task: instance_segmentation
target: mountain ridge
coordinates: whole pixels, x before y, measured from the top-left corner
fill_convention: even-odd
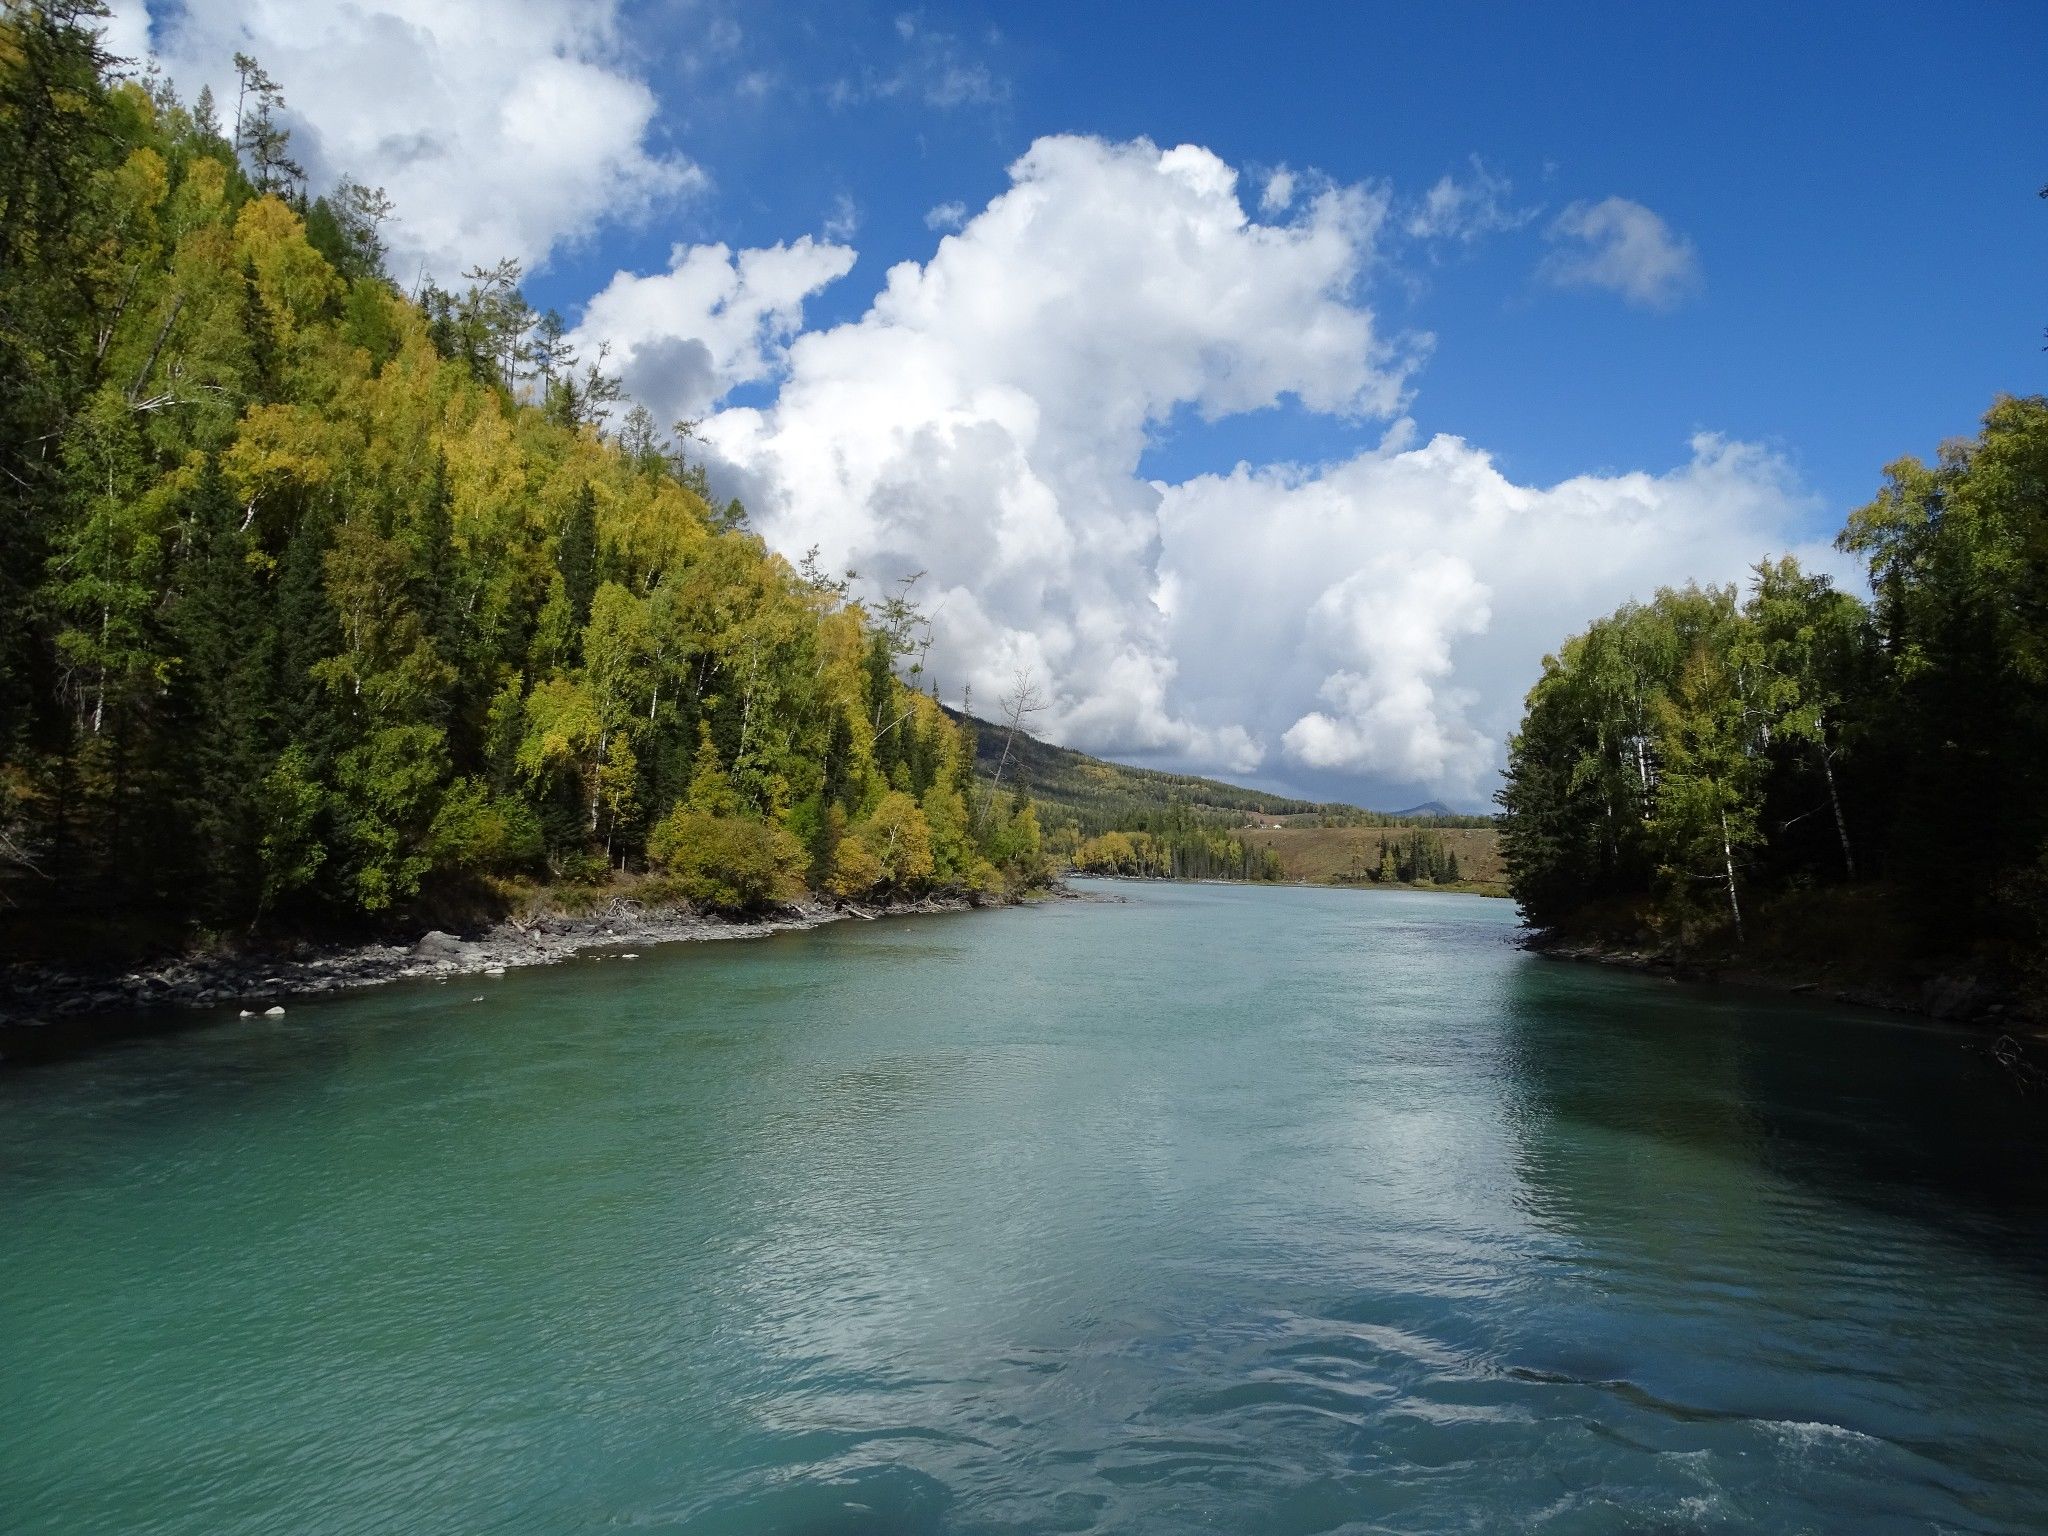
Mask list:
[[[1002,788],[1022,788],[1039,805],[1042,819],[1052,822],[1065,812],[1089,836],[1177,807],[1195,819],[1222,826],[1325,824],[1388,826],[1437,823],[1491,825],[1492,817],[1462,816],[1434,798],[1404,811],[1379,811],[1342,801],[1319,801],[1258,790],[1219,779],[1118,763],[1046,741],[1020,728],[1012,735],[1008,727],[948,707],[947,715],[974,733],[977,775],[992,783],[1000,771]]]

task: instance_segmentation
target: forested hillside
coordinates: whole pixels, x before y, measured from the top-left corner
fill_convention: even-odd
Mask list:
[[[506,879],[601,882],[618,870],[652,870],[680,897],[740,909],[821,888],[847,895],[1009,891],[1041,878],[1039,832],[1029,803],[976,789],[974,744],[930,699],[897,678],[920,621],[902,600],[872,614],[812,566],[796,571],[746,531],[743,508],[708,506],[702,476],[641,410],[619,417],[617,383],[564,348],[561,318],[531,311],[511,263],[404,294],[382,270],[383,195],[353,184],[312,196],[278,122],[279,88],[244,58],[239,102],[182,104],[158,81],[119,80],[93,29],[99,7],[72,3],[7,7],[0,28],[0,906],[15,930],[70,912],[241,930],[268,922],[357,918],[460,897]]]
[[[1908,457],[1890,466],[1878,498],[1851,516],[1837,543],[1867,561],[1875,601],[1866,603],[1786,560],[1759,566],[1746,596],[1718,587],[1665,591],[1597,622],[1548,658],[1510,752],[1502,834],[1511,884],[1531,923],[1568,933],[1644,933],[1685,943],[1970,968],[2040,994],[2048,945],[2048,399],[1999,399],[1975,439],[1947,443],[1933,466]]]
[[[1366,829],[1400,853],[1402,874],[1387,873],[1388,881],[1457,880],[1449,845],[1439,831],[1413,837],[1415,828],[1472,828],[1484,868],[1493,868],[1493,817],[1456,815],[1435,803],[1404,813],[1379,813],[1341,802],[1317,802],[1281,796],[1206,778],[1126,766],[1040,740],[1019,726],[953,714],[977,741],[981,779],[992,789],[1025,793],[1038,808],[1049,856],[1084,872],[1173,878],[1337,881],[1360,860]],[[1367,880],[1380,879],[1383,849],[1375,842]],[[1405,839],[1388,829],[1407,829]]]
[[[1269,853],[1279,862],[1283,880],[1342,885],[1412,885],[1473,889],[1489,895],[1505,895],[1498,832],[1492,827],[1447,827],[1418,822],[1407,827],[1377,828],[1366,826],[1291,826],[1251,828],[1240,834],[1253,848]]]

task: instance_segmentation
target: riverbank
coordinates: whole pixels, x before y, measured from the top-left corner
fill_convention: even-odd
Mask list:
[[[1545,958],[1606,966],[1695,983],[1729,985],[1786,994],[1811,995],[1834,1003],[1914,1014],[1942,1021],[2022,1030],[2038,1036],[2041,1028],[2021,1011],[2010,997],[1976,973],[1951,969],[1917,979],[1895,975],[1844,980],[1832,962],[1801,963],[1780,958],[1760,962],[1722,953],[1688,954],[1672,948],[1539,931],[1524,936],[1519,947]]]
[[[817,928],[830,923],[962,911],[979,904],[961,896],[937,896],[875,907],[815,899],[775,909],[756,917],[730,917],[673,904],[643,903],[624,893],[586,911],[568,912],[547,901],[483,925],[473,938],[432,928],[403,943],[390,938],[349,944],[302,941],[270,949],[233,948],[183,954],[141,965],[99,972],[56,966],[19,966],[0,976],[0,1070],[66,1055],[94,1044],[213,1013],[250,1015],[282,1013],[296,1001],[404,981],[497,975],[513,969],[553,964],[594,949],[622,949],[630,959],[636,946],[750,938]]]
[[[1838,1004],[1907,1014],[1959,1026],[1982,1035],[1970,1048],[1992,1061],[2017,1091],[2036,1098],[2048,1094],[2048,1028],[1975,973],[1947,971],[1913,982],[1895,976],[1842,983],[1829,963],[1799,965],[1778,960],[1768,964],[1741,963],[1727,956],[1687,957],[1669,949],[1590,940],[1541,932],[1523,937],[1520,947],[1543,958],[1612,967],[1697,984],[1724,985],[1780,994],[1803,995]]]

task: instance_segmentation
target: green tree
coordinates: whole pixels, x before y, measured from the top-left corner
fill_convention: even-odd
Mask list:
[[[1855,599],[1835,590],[1825,576],[1808,576],[1789,558],[1759,565],[1734,652],[1734,663],[1753,679],[1754,702],[1772,736],[1805,752],[1819,767],[1846,877],[1856,879],[1856,864],[1838,769],[1849,739],[1845,732],[1876,671],[1876,638],[1865,607]]]
[[[238,523],[240,514],[214,466],[209,464],[192,498],[176,593],[167,624],[178,655],[171,676],[172,744],[178,763],[175,821],[186,830],[192,845],[184,860],[194,906],[211,921],[253,917],[262,884],[262,784],[270,765],[266,760],[271,662],[263,586]]]
[[[1658,700],[1658,741],[1663,770],[1653,827],[1666,875],[1683,901],[1696,881],[1709,880],[1722,886],[1737,939],[1744,935],[1736,859],[1759,841],[1757,762],[1750,750],[1751,727],[1733,669],[1704,644],[1686,660],[1672,694]]]
[[[744,529],[744,508],[710,504],[704,475],[639,412],[602,431],[621,390],[602,357],[573,358],[560,317],[536,316],[513,260],[475,266],[458,292],[426,283],[412,300],[380,270],[390,199],[351,180],[309,201],[290,157],[281,86],[245,55],[229,125],[206,96],[187,111],[161,79],[117,83],[96,37],[99,6],[61,1],[0,9],[0,904],[29,921],[111,911],[210,923],[348,918],[473,898],[476,881],[542,867],[578,880],[659,856],[675,882],[720,905],[785,899],[801,876],[894,895],[945,883],[975,892],[1042,878],[1042,846],[1024,806],[976,805],[972,745],[917,686],[928,629],[905,580],[870,608],[852,602],[846,579],[793,569]]]
[[[592,603],[598,586],[598,540],[595,493],[587,483],[578,492],[571,504],[557,547],[557,561],[572,622],[579,629],[588,622]]]

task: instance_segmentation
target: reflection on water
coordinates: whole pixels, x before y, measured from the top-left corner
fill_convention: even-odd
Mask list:
[[[1122,886],[1130,901],[832,929],[504,978],[485,993],[421,986],[145,1043],[0,1083],[0,1360],[0,1507],[20,1529],[134,1531],[636,1528],[717,1532],[2034,1530],[2048,1517],[2043,1158],[2035,1123],[1946,1031],[1530,960],[1514,951],[1504,904],[1393,893]]]
[[[1533,1188],[1570,1188],[1597,1194],[1608,1178],[1592,1149],[1651,1137],[1666,1153],[1654,1166],[1665,1168],[1679,1143],[1696,1152],[1704,1169],[1727,1169],[1726,1189],[1739,1198],[1786,1185],[1810,1187],[1817,1199],[1850,1202],[1899,1219],[1936,1227],[2040,1278],[2046,1269],[2038,1237],[2048,1210],[2041,1107],[2019,1094],[1968,1033],[1900,1016],[1856,1014],[1745,991],[1692,988],[1545,964],[1516,972],[1509,1013],[1515,1074],[1528,1093],[1532,1129],[1553,1121],[1554,1135],[1528,1138],[1526,1173]],[[1545,1162],[1559,1156],[1578,1162],[1570,1174]]]

